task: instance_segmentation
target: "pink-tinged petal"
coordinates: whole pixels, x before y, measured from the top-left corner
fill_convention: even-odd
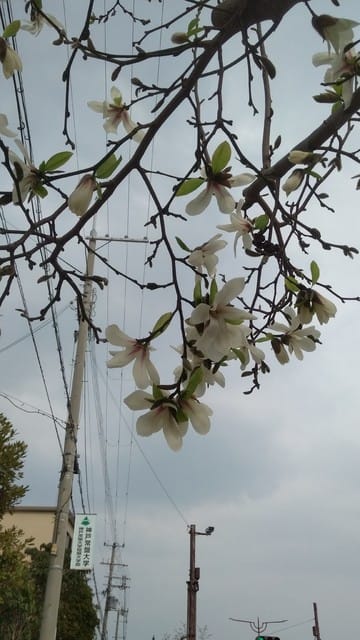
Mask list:
[[[121,330],[120,330],[118,326],[113,323],[106,328],[105,336],[108,341],[112,344],[116,346],[127,347],[134,343],[134,340],[132,339],[126,334]]]
[[[215,195],[220,212],[229,214],[233,212],[235,208],[236,204],[234,199],[228,190],[223,185],[215,184],[212,185],[214,195]]]
[[[128,408],[135,411],[140,410],[149,409],[154,400],[152,396],[144,391],[137,390],[128,395],[124,400],[124,402]]]
[[[235,278],[230,280],[225,284],[221,290],[217,292],[214,302],[215,305],[225,306],[232,300],[241,294],[244,288],[245,284],[244,278]]]
[[[192,200],[188,203],[185,210],[188,215],[197,215],[203,212],[209,205],[211,201],[212,193],[208,184],[205,189],[204,189]]]

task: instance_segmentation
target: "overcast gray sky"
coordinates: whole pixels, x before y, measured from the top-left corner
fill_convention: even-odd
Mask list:
[[[285,640],[301,640],[312,637],[312,602],[318,603],[322,640],[332,640],[355,633],[359,592],[359,413],[358,362],[360,353],[358,303],[338,304],[338,316],[322,329],[322,344],[301,363],[294,361],[283,367],[270,357],[271,374],[263,378],[261,390],[248,396],[237,366],[233,365],[224,390],[212,388],[205,400],[215,409],[210,433],[202,438],[190,430],[179,453],[170,452],[161,433],[147,439],[133,439],[134,417],[123,405],[119,411],[119,400],[133,389],[130,370],[106,372],[106,346],[95,346],[96,365],[87,360],[83,422],[80,427],[79,445],[82,482],[92,510],[99,514],[96,573],[102,589],[104,569],[99,563],[110,555],[104,544],[113,542],[109,514],[104,511],[105,494],[94,400],[97,394],[92,379],[98,380],[104,424],[108,470],[116,513],[118,543],[125,544],[121,556],[130,579],[128,639],[159,639],[186,620],[186,581],[188,576],[189,544],[187,525],[194,523],[200,532],[210,525],[216,527],[212,537],[197,537],[197,565],[202,568],[198,598],[198,622],[216,638],[250,640],[254,635],[246,625],[229,621],[230,617],[254,620],[288,620],[287,624],[268,628]],[[24,504],[55,505],[61,453],[51,419],[30,411],[30,406],[50,412],[30,337],[1,352],[2,396],[0,406],[29,446],[24,476],[29,488]],[[274,84],[274,136],[280,133],[290,148],[328,115],[328,107],[314,104],[310,96],[318,92],[323,73],[311,66],[311,54],[325,49],[318,35],[310,27],[310,15],[302,5],[285,18],[270,47],[270,55],[278,71]],[[61,73],[66,59],[62,48],[47,49],[53,35],[45,29],[35,41],[25,32],[17,40],[24,63],[24,84],[36,163],[63,149],[61,81],[53,91],[54,69]],[[147,332],[158,316],[165,295],[142,298],[137,291],[112,277],[107,291],[96,293],[96,321],[103,329],[108,321],[118,323],[130,334]],[[100,116],[87,109],[87,100],[103,100],[105,87],[111,89],[110,69],[98,66],[90,78],[77,66],[71,87],[80,167],[92,158],[93,147],[106,149]],[[309,212],[316,224],[324,225],[330,240],[360,245],[359,197],[348,177],[355,172],[347,166],[335,179],[332,202],[337,214]],[[119,199],[98,217],[97,233],[142,238],[148,204],[134,179],[121,190]],[[35,333],[54,414],[65,420],[65,400],[53,330],[50,323]],[[352,297],[359,294],[359,257],[351,261],[333,253],[312,254],[334,289]],[[174,173],[186,156],[193,134],[176,135],[183,115],[180,109],[161,134],[153,149],[155,169],[157,158]],[[257,159],[260,121],[247,114],[246,78],[235,76],[233,86],[226,86],[226,99],[244,111],[238,123],[239,136],[252,158]],[[58,318],[67,376],[70,380],[76,315],[68,292],[58,305]],[[1,349],[28,334],[27,324],[14,309],[22,305],[16,294],[3,305],[1,321]],[[145,245],[112,245],[101,250],[121,269],[142,275]],[[79,3],[47,1],[45,7],[66,25],[70,34],[76,33],[83,18]],[[329,0],[312,0],[314,11],[360,20],[357,0],[343,0],[338,10]],[[108,48],[115,51],[121,38],[122,50],[129,49],[132,37],[127,26],[120,35],[110,23],[106,33]],[[4,78],[0,78],[0,110],[8,115],[10,129],[18,126]],[[24,269],[22,279],[28,303],[35,309],[43,294]],[[135,0],[136,13],[159,20],[162,4]],[[201,219],[197,228],[181,229],[182,237],[205,239]],[[83,252],[75,246],[67,258],[81,270],[85,265]],[[160,350],[157,361],[164,372],[172,371],[173,363]],[[164,19],[183,3],[164,0]],[[149,115],[141,102],[134,111],[134,118],[145,122]],[[130,94],[129,71],[118,84],[125,96]],[[224,221],[211,209],[207,221],[210,229]],[[172,75],[172,69],[160,64],[160,84]],[[23,2],[13,0],[14,16],[22,15]],[[112,5],[105,1],[97,3],[96,14]],[[236,272],[242,264],[233,265],[230,249],[227,265]],[[171,33],[165,31],[162,45],[168,47]],[[70,213],[65,213],[64,226],[74,223]],[[149,65],[149,78],[155,78],[156,65]],[[155,268],[155,275],[168,269],[161,265]],[[99,31],[99,39],[106,37],[103,26]],[[76,508],[82,510],[77,491]],[[97,272],[108,275],[101,264]]]

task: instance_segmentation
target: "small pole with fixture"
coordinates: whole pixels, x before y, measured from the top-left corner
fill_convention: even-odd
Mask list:
[[[197,591],[199,590],[200,568],[195,566],[195,535],[204,535],[208,536],[212,534],[214,530],[214,527],[210,526],[205,529],[205,532],[196,532],[196,525],[193,524],[189,526],[190,542],[190,560],[189,579],[187,582],[187,625],[186,636],[187,640],[196,640],[196,601]]]

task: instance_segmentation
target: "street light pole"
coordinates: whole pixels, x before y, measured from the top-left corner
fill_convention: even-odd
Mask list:
[[[195,566],[195,535],[204,535],[208,536],[212,534],[214,530],[214,527],[209,527],[203,532],[196,532],[196,525],[192,524],[189,528],[190,540],[190,558],[189,579],[187,582],[187,625],[186,636],[187,640],[196,640],[196,616],[197,612],[196,607],[196,601],[197,591],[199,590],[200,568]]]

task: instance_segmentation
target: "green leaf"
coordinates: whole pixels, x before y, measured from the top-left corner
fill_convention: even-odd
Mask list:
[[[285,278],[285,286],[287,290],[294,293],[298,293],[299,289],[299,286],[295,278],[291,276],[287,276],[289,277]]]
[[[231,156],[231,149],[230,145],[228,141],[224,141],[216,148],[212,156],[211,164],[213,173],[216,174],[221,172],[228,164],[230,160]]]
[[[185,180],[176,190],[175,195],[177,196],[181,196],[186,195],[191,193],[201,186],[204,182],[204,178],[192,178]]]
[[[244,366],[246,363],[246,358],[244,352],[240,349],[236,348],[232,348],[231,350],[236,356],[240,361]]]
[[[216,282],[215,277],[211,282],[210,289],[209,300],[210,306],[213,304],[215,297],[218,291],[217,283]]]
[[[121,155],[118,160],[115,155],[116,154],[112,154],[96,169],[95,173],[95,177],[99,179],[107,179],[116,169],[120,163],[122,159]]]
[[[21,21],[20,20],[16,20],[12,22],[5,28],[5,29],[2,36],[4,38],[9,38],[15,36],[19,30],[21,25]]]
[[[167,327],[171,321],[171,320],[173,316],[173,312],[167,312],[163,314],[162,314],[155,324],[150,334],[154,337],[159,335],[164,332]]]
[[[202,299],[201,280],[197,281],[194,288],[193,297],[194,301],[196,305],[200,304],[202,301]]]
[[[185,250],[183,251],[191,252],[191,250],[179,237],[175,237],[176,240],[181,249]]]
[[[311,176],[317,179],[317,180],[321,180],[322,178],[322,176],[316,172],[314,171],[307,171],[306,173]]]
[[[154,385],[153,386],[153,392],[152,390],[154,400],[157,401],[163,398],[164,397],[162,393],[162,392],[158,386]]]
[[[254,224],[255,228],[261,231],[263,231],[267,226],[269,222],[269,218],[266,214],[262,214],[255,219],[255,223]]]
[[[40,197],[43,198],[47,196],[48,195],[48,191],[39,181],[39,183],[35,185],[32,189],[33,193],[34,193]]]
[[[193,21],[192,19],[188,25],[187,34],[188,38],[189,37],[196,34],[197,33],[203,29],[201,27],[199,30],[199,18],[194,18]]]
[[[203,373],[202,368],[198,367],[193,370],[191,374],[187,385],[184,391],[183,396],[185,398],[190,398],[194,393],[201,382],[203,378]]]
[[[314,261],[312,261],[310,265],[311,275],[312,279],[312,283],[313,285],[316,284],[320,276],[320,270],[318,264]]]
[[[69,151],[64,151],[55,154],[49,158],[45,164],[45,169],[40,168],[43,163],[39,166],[40,170],[47,172],[51,172],[56,170],[63,165],[72,157],[73,153]]]

